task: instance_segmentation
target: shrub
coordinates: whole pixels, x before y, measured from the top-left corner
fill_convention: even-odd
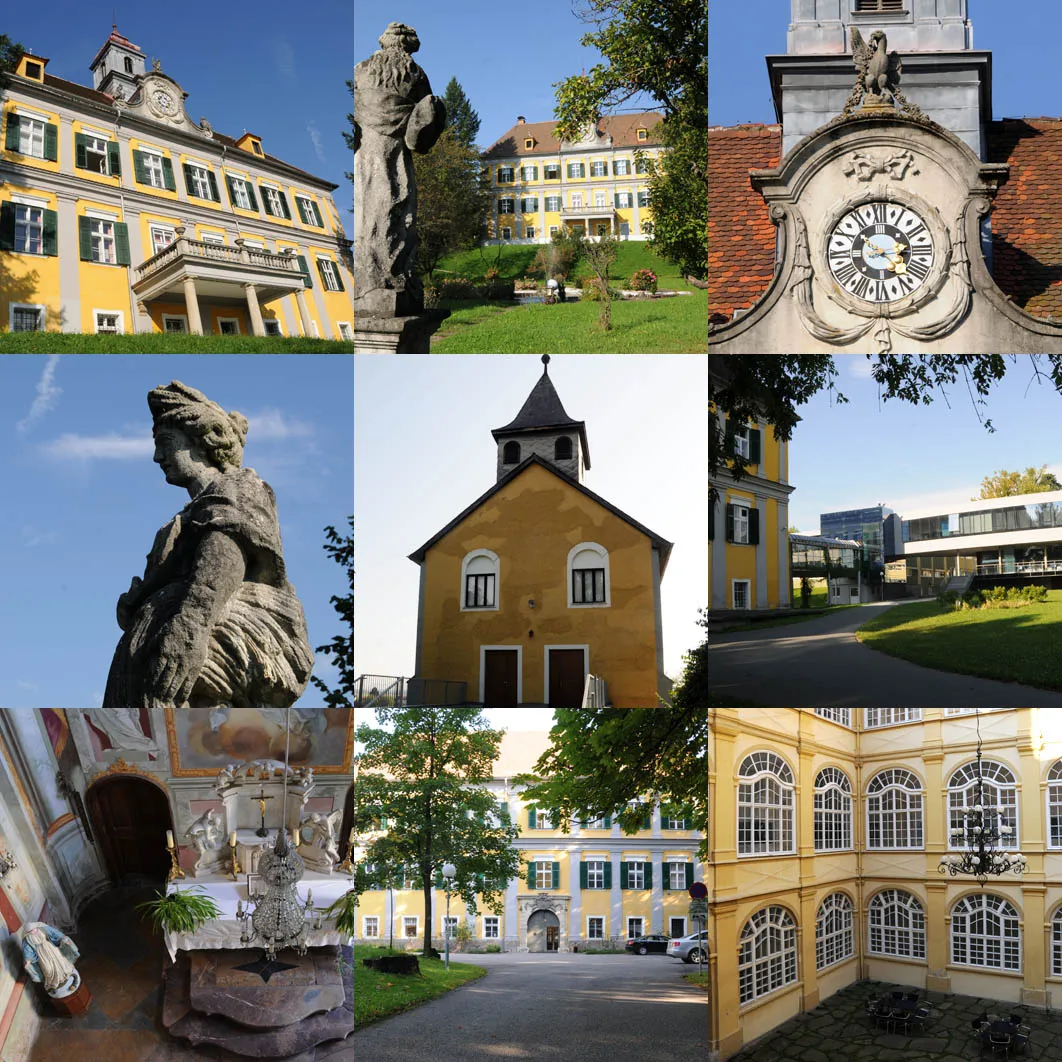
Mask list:
[[[629,288],[636,291],[642,291],[657,292],[657,276],[649,269],[640,269],[631,276],[629,283]]]
[[[441,299],[474,299],[478,297],[476,289],[469,279],[464,277],[443,279],[439,289]]]
[[[602,301],[603,297],[603,285],[600,279],[596,278],[592,278],[585,281],[582,286],[582,298],[587,301],[598,302]],[[608,287],[608,293],[610,298],[617,298],[619,295],[618,291]]]
[[[426,309],[434,309],[439,307],[441,296],[439,286],[427,282],[424,286],[424,305]]]
[[[480,289],[484,298],[495,300],[510,300],[514,297],[515,285],[513,281],[500,280],[496,278],[489,281]]]
[[[500,275],[499,271],[497,267],[492,266],[485,271],[484,279],[488,284],[498,279]]]
[[[500,953],[501,949],[499,945],[494,944],[490,944],[483,948],[484,953]]]
[[[955,610],[958,599],[957,593],[952,590],[941,591],[936,594],[936,599],[942,611],[950,611]]]
[[[537,291],[539,286],[539,281],[529,275],[522,278],[518,278],[514,283],[515,290],[524,291]]]
[[[968,609],[978,609],[984,606],[984,598],[981,592],[976,590],[970,590],[962,597],[961,606]]]

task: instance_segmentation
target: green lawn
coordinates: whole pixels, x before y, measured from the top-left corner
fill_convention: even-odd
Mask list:
[[[487,303],[482,300],[444,302],[452,314],[432,341],[432,353],[703,353],[707,351],[707,291],[696,291],[691,295],[659,300],[613,301],[611,332],[603,332],[598,325],[599,304],[590,302],[518,306],[507,303]]]
[[[856,605],[839,605],[826,607],[812,607],[806,610],[801,609],[792,615],[756,622],[751,621],[740,624],[728,625],[727,631],[736,631],[753,629],[757,630],[803,622],[848,609],[860,607]]]
[[[1047,603],[1007,609],[982,609],[943,613],[935,600],[896,606],[858,629],[857,638],[871,648],[938,670],[955,672],[1050,689],[1062,689],[1062,654],[1058,651],[1062,634],[1062,591],[1049,591]]]
[[[708,991],[708,972],[684,974],[683,979],[702,989],[706,994]]]
[[[486,968],[463,962],[451,962],[450,970],[446,972],[443,960],[430,959],[417,955],[422,976],[383,974],[363,965],[362,959],[406,952],[368,946],[355,946],[353,950],[354,960],[354,1011],[355,1029],[416,1006],[486,974]]]
[[[452,276],[462,276],[481,284],[488,268],[497,267],[504,279],[513,279],[524,276],[530,269],[541,245],[496,245],[454,254],[444,258],[436,268],[433,279],[437,281]],[[617,258],[609,273],[616,281],[613,287],[623,287],[633,273],[642,268],[650,269],[658,276],[658,290],[692,290],[691,286],[679,272],[678,266],[653,254],[644,241],[628,241],[620,243]],[[579,265],[576,270],[577,275],[589,273],[587,265]]]
[[[2,332],[0,336],[0,353],[277,353],[307,352],[326,353],[352,353],[353,343],[311,338],[232,336],[154,333],[150,334],[101,335],[49,332]]]

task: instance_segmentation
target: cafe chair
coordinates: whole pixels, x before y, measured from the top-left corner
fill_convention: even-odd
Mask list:
[[[919,993],[916,991],[911,991],[906,993],[906,1000],[911,1001],[917,1002],[919,998]]]
[[[1010,1034],[1001,1032],[989,1031],[989,1045],[992,1051],[993,1055],[1002,1054],[1004,1058],[1009,1058],[1009,1053],[1012,1039]]]

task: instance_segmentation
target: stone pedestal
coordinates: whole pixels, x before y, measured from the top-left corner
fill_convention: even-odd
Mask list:
[[[64,1016],[74,1016],[84,1013],[88,1008],[91,1001],[91,996],[83,980],[75,991],[65,996],[49,996],[51,1007],[57,1013]]]
[[[430,310],[416,315],[403,317],[383,317],[356,315],[354,325],[354,353],[430,353],[430,337],[451,313],[443,310]]]

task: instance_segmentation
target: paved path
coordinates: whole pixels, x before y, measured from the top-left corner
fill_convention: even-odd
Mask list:
[[[934,670],[867,648],[855,640],[855,630],[898,602],[868,604],[791,625],[709,635],[709,678],[714,694],[723,701],[729,696],[769,707],[1062,707],[1062,693]]]
[[[506,954],[460,955],[458,959],[487,967],[487,976],[419,1007],[361,1030],[348,1042],[358,1062],[409,1062],[416,1059],[443,1059],[447,1062],[501,1062],[508,1059],[535,1062],[705,1062],[707,1055],[708,994],[681,979],[694,968],[666,955]]]

